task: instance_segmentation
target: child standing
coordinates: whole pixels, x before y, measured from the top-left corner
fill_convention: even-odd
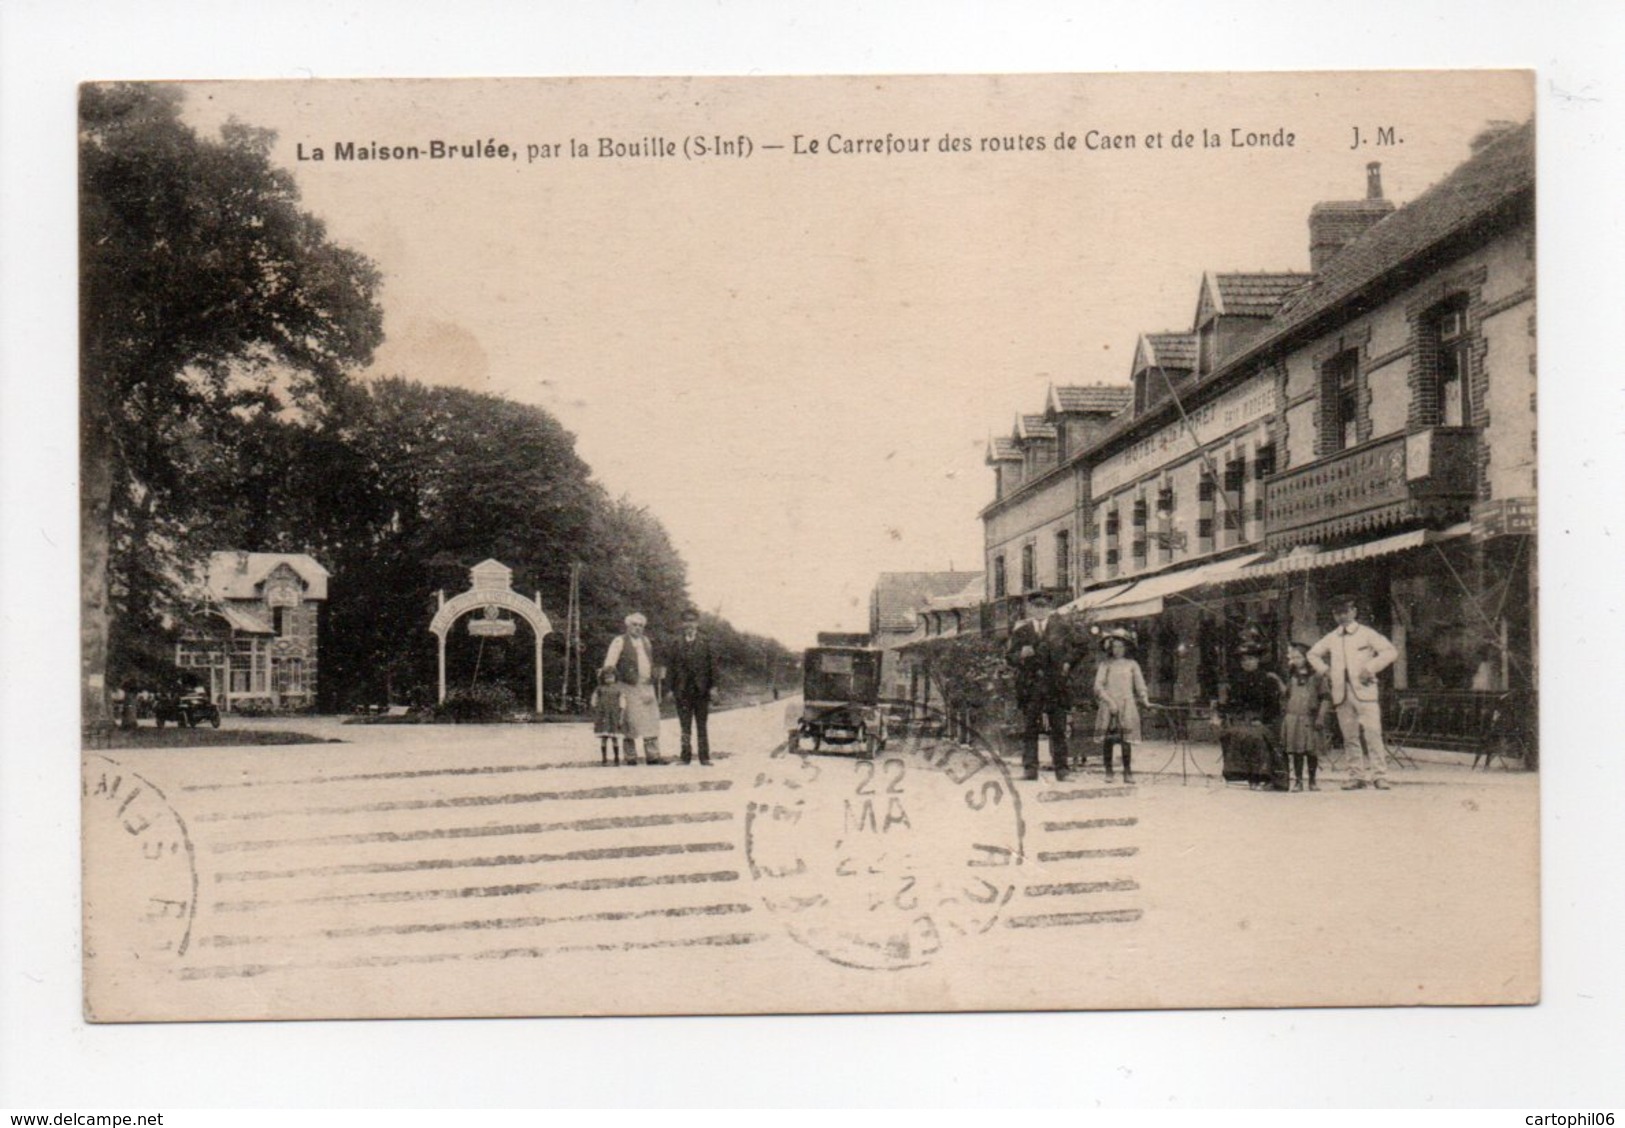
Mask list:
[[[614,668],[606,668],[600,671],[600,683],[594,690],[589,703],[594,712],[594,732],[600,742],[601,764],[608,764],[612,753],[615,764],[621,765],[621,746],[624,730],[624,721],[621,689]]]
[[[1308,661],[1308,644],[1295,642],[1290,645],[1282,726],[1282,744],[1291,761],[1293,776],[1292,791],[1304,791],[1304,763],[1308,764],[1308,791],[1318,791],[1317,776],[1321,734],[1329,715],[1330,693],[1326,678],[1313,670]]]
[[[1150,705],[1141,666],[1129,654],[1133,636],[1118,630],[1106,634],[1102,644],[1107,656],[1097,666],[1094,690],[1099,705],[1096,724],[1096,735],[1101,741],[1105,779],[1113,780],[1113,745],[1120,747],[1124,782],[1134,783],[1132,768],[1132,746],[1141,739],[1140,704]]]

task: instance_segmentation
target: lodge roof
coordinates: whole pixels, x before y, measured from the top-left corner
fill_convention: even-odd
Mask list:
[[[1014,439],[1007,436],[1000,435],[989,437],[986,460],[989,464],[1001,461],[1022,461],[1022,454]]]
[[[1195,335],[1187,332],[1164,331],[1143,334],[1144,350],[1137,350],[1135,372],[1151,367],[1160,367],[1167,370],[1188,371],[1194,370],[1197,356],[1197,344]],[[1144,363],[1139,363],[1143,357]]]
[[[1213,302],[1213,312],[1228,316],[1273,317],[1292,294],[1307,285],[1313,278],[1313,274],[1296,272],[1266,272],[1248,273],[1226,272],[1209,274],[1208,278],[1212,283],[1209,293]]]
[[[1051,387],[1047,411],[1058,413],[1097,413],[1112,415],[1123,409],[1132,400],[1132,391],[1128,386],[1098,383],[1090,385],[1059,385]]]
[[[959,591],[944,595],[928,597],[922,606],[923,611],[943,611],[964,609],[981,605],[985,594],[985,572],[968,573],[972,577]]]
[[[1043,414],[1017,414],[1013,435],[1017,441],[1036,440],[1054,440],[1057,434],[1055,426],[1047,421]]]
[[[974,581],[981,582],[981,572],[946,571],[942,572],[897,572],[879,574],[873,594],[877,631],[882,632],[910,632],[916,629],[918,612],[928,599],[959,594]]]
[[[298,576],[305,586],[306,599],[326,601],[329,572],[312,557],[301,553],[270,553],[219,551],[210,554],[206,583],[208,595],[217,600],[256,600],[261,597],[257,587],[278,567],[285,564]]]

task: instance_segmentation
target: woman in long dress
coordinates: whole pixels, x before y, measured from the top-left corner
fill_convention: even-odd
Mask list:
[[[1141,739],[1140,704],[1150,705],[1142,669],[1136,660],[1128,656],[1131,643],[1128,635],[1113,631],[1102,642],[1108,654],[1097,667],[1093,691],[1099,704],[1094,733],[1101,742],[1105,778],[1113,779],[1113,745],[1120,746],[1124,781],[1132,783],[1132,746]]]

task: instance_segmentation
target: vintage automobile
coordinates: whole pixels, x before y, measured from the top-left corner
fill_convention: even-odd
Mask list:
[[[153,705],[153,713],[157,727],[161,728],[168,722],[174,722],[179,727],[196,727],[202,723],[208,723],[215,728],[220,728],[221,719],[219,710],[200,686],[193,686],[179,691],[160,695]]]
[[[854,646],[820,646],[806,650],[803,661],[803,702],[799,718],[795,718],[789,734],[789,750],[819,752],[827,745],[843,748],[851,747],[860,758],[872,758],[887,742],[887,716],[879,697],[882,652],[874,648]]]

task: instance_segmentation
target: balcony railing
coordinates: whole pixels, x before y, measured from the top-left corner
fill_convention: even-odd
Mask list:
[[[1398,434],[1353,447],[1265,479],[1265,543],[1271,549],[1334,539],[1361,531],[1417,521],[1441,523],[1466,519],[1476,493],[1477,431],[1472,428],[1438,428],[1411,434]]]

